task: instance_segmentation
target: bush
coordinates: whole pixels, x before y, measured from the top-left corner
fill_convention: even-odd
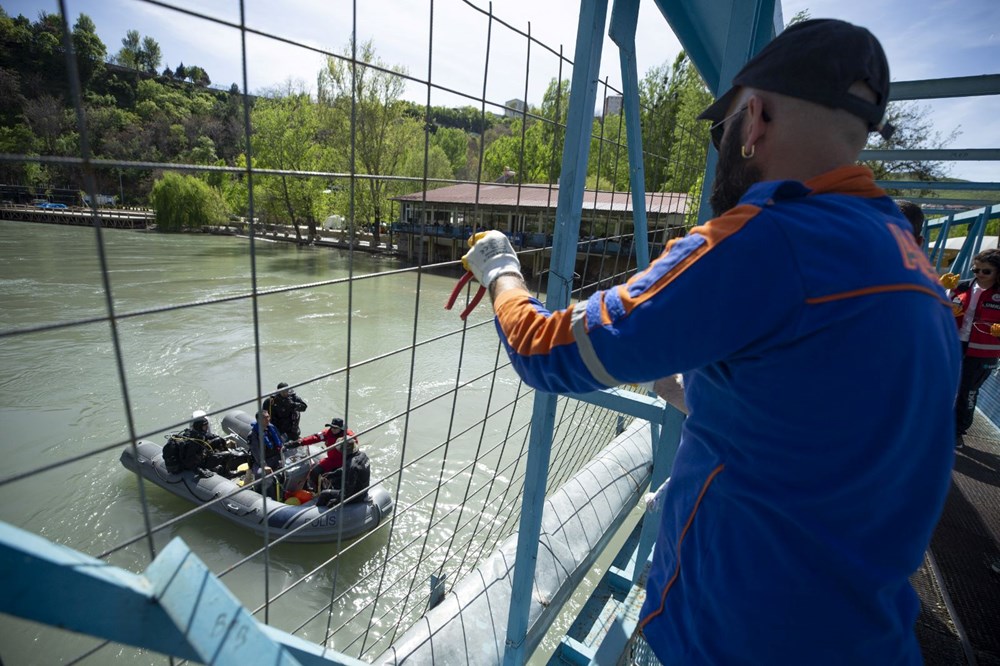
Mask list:
[[[218,225],[225,224],[228,217],[228,211],[219,193],[199,178],[166,171],[161,178],[154,183],[150,197],[155,213],[157,228],[163,231],[180,231],[190,229],[199,229],[205,225]]]

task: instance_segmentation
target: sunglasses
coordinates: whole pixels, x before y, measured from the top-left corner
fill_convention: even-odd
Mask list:
[[[710,126],[709,130],[712,143],[717,152],[720,150],[721,144],[725,131],[726,123],[731,119],[738,115],[747,109],[747,105],[745,104],[725,118]],[[762,111],[762,119],[766,122],[770,122],[771,118],[766,111]]]
[[[716,150],[719,151],[724,134],[726,123],[731,119],[744,111],[747,107],[745,104],[728,116],[710,126],[709,130],[712,143]]]
[[[971,269],[972,274],[992,275],[995,271],[992,269],[982,269],[975,268]]]

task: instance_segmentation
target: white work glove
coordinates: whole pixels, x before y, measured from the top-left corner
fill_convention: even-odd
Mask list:
[[[644,496],[645,509],[647,513],[653,513],[657,512],[662,508],[663,502],[670,479],[668,477],[655,492],[647,492]]]
[[[469,240],[470,251],[462,257],[462,263],[466,270],[472,272],[477,281],[484,287],[488,289],[494,280],[502,274],[512,273],[521,276],[520,264],[514,249],[505,235],[497,230],[476,233]]]

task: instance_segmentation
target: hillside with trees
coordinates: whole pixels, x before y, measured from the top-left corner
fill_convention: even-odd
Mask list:
[[[120,203],[164,209],[162,228],[181,229],[248,214],[252,186],[255,217],[266,223],[303,225],[310,239],[324,220],[336,214],[379,233],[379,223],[391,222],[396,211],[392,197],[445,185],[454,180],[554,183],[558,180],[570,89],[569,80],[551,80],[540,104],[508,118],[475,106],[426,108],[403,98],[405,68],[382,61],[370,40],[356,45],[357,66],[351,67],[352,43],[315,73],[315,93],[303,81],[292,81],[246,96],[235,83],[228,88],[212,88],[209,73],[194,63],[160,70],[165,57],[155,37],[129,29],[115,48],[103,44],[90,17],[81,13],[72,25],[70,37],[77,59],[90,157],[116,163],[95,168],[98,193],[118,196]],[[69,86],[62,20],[43,11],[35,20],[7,15],[0,7],[0,152],[14,155],[79,158],[81,145],[77,116]],[[688,58],[682,52],[673,63],[651,68],[640,83],[646,191],[686,192],[698,201],[708,143],[708,124],[694,118],[712,99]],[[587,183],[591,189],[625,190],[629,187],[626,134],[621,114],[594,117]],[[40,197],[56,188],[74,192],[84,189],[79,167],[70,162],[0,162],[0,184],[23,187]],[[897,110],[898,133],[893,147],[921,147],[930,132],[917,111]],[[180,214],[170,197],[206,208],[202,213]],[[908,164],[908,172],[943,177],[939,167]],[[171,165],[186,165],[183,178],[167,178]],[[899,165],[875,165],[881,175]],[[246,142],[245,113],[249,114],[250,140]],[[230,168],[199,170],[191,166]]]

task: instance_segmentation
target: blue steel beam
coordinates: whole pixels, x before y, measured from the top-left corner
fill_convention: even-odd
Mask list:
[[[260,625],[232,594],[191,551],[181,539],[175,537],[147,569],[146,577],[152,585],[153,596],[198,655],[200,663],[224,666],[244,666],[251,663],[285,666],[299,666],[300,662],[282,645],[272,640],[260,629]]]
[[[917,80],[891,83],[889,97],[891,101],[995,95],[1000,94],[1000,74],[992,74],[941,79]]]
[[[545,306],[551,311],[565,308],[569,303],[583,200],[602,47],[607,17],[607,0],[593,0],[581,3],[579,17],[569,104],[560,178],[553,247]],[[556,413],[556,395],[535,391],[529,446],[526,462],[523,495],[503,663],[507,666],[518,666],[526,662],[526,639],[543,512],[553,429]]]
[[[880,187],[888,189],[907,190],[951,190],[974,191],[979,190],[1000,191],[1000,182],[941,181],[911,181],[877,180],[876,184]]]
[[[860,156],[859,160],[875,160],[900,161],[904,160],[923,161],[991,161],[1000,160],[1000,148],[980,148],[976,149],[909,149],[863,150]]]
[[[649,266],[649,246],[641,130],[639,108],[639,90],[635,46],[635,36],[638,18],[639,0],[615,0],[612,10],[609,34],[619,48],[623,90],[623,110],[625,117],[629,166],[630,187],[633,203],[633,221],[637,268],[641,270]]]
[[[944,198],[925,197],[908,197],[907,200],[916,204],[922,204],[942,206],[955,205],[971,207],[981,207],[993,204],[996,200],[976,199]]]
[[[255,653],[254,658],[237,662],[227,662],[224,655],[213,662],[207,661],[197,647],[194,632],[180,631],[156,592],[157,586],[148,576],[134,574],[6,523],[0,525],[0,612],[71,631],[184,659],[208,663],[265,663],[259,658],[264,652]],[[365,662],[340,654],[258,622],[241,608],[245,636],[256,635],[259,645],[273,644],[268,650],[270,654],[287,654],[286,660],[268,662],[276,664],[300,663],[306,666],[364,666]],[[207,630],[209,642],[219,616],[232,617],[236,609],[219,596],[218,588],[222,589],[232,602],[238,603],[213,575],[200,577],[205,591],[214,588],[213,599],[203,598],[198,613],[210,618]],[[156,579],[169,568],[161,560],[169,549],[172,559],[185,559],[188,567],[204,567],[178,538],[168,546],[146,572]]]

